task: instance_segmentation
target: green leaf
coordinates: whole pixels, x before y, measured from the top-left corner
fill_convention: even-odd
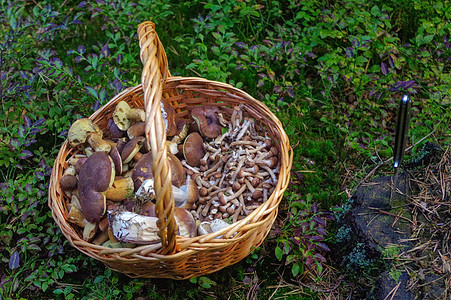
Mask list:
[[[380,10],[377,5],[374,5],[371,9],[371,14],[374,16],[378,16],[380,14]]]
[[[283,256],[283,251],[278,245],[275,249],[275,255],[278,260],[281,261]]]
[[[98,94],[96,90],[94,88],[87,86],[86,89],[93,97],[97,99],[98,98]]]
[[[424,36],[423,42],[426,44],[430,43],[432,41],[434,37],[434,35],[428,35]]]
[[[294,277],[299,274],[302,268],[299,262],[296,262],[292,267],[291,269],[293,277]]]
[[[58,288],[54,290],[53,293],[57,295],[65,293],[64,292],[64,291]]]

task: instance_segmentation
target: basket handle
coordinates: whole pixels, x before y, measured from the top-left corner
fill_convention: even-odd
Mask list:
[[[141,79],[144,95],[144,108],[146,113],[145,130],[145,135],[151,150],[153,162],[152,169],[156,199],[156,215],[159,220],[157,223],[160,231],[159,233],[162,244],[161,254],[173,254],[176,250],[176,240],[177,226],[174,217],[174,204],[172,192],[171,173],[167,156],[167,150],[165,144],[167,138],[165,125],[161,111],[161,104],[163,84],[170,75],[165,51],[161,43],[155,30],[155,24],[149,21],[139,24],[138,31],[140,50],[140,57],[143,64],[143,69]]]

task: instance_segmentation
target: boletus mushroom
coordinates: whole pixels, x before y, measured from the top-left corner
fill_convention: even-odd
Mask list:
[[[75,148],[83,148],[86,142],[97,152],[100,151],[109,152],[111,148],[110,144],[102,139],[103,133],[97,125],[93,123],[91,119],[86,118],[82,118],[75,121],[71,126],[68,132],[68,139],[71,146]]]
[[[152,171],[152,167],[153,161],[151,152],[148,152],[141,157],[136,164],[132,172],[132,178],[134,182],[135,190],[136,192],[143,182],[147,179],[153,178]],[[171,170],[171,181],[173,186],[179,187],[186,182],[186,174],[184,169],[179,159],[168,151],[167,155],[169,163]]]
[[[120,101],[117,105],[113,114],[113,120],[114,122],[120,130],[124,131],[128,130],[131,125],[132,120],[145,121],[145,112],[143,109],[135,108],[131,108],[128,103],[124,101]]]
[[[181,236],[191,238],[196,236],[197,234],[197,230],[196,223],[191,213],[185,209],[179,207],[175,207],[174,210],[174,217],[178,227],[178,234]]]
[[[193,132],[187,136],[184,142],[183,147],[183,154],[187,163],[193,167],[199,167],[201,163],[201,160],[204,156],[206,152],[203,144],[203,140],[199,133]]]
[[[196,121],[199,131],[203,137],[212,138],[212,139],[217,137],[221,134],[222,126],[217,115],[221,111],[215,106],[199,106],[192,109],[191,114],[192,118]]]
[[[105,194],[114,181],[115,175],[114,166],[110,157],[104,152],[96,152],[91,155],[81,167],[80,169],[78,185],[79,199],[83,214],[88,221],[94,223],[98,223],[105,212],[106,208],[106,199]]]

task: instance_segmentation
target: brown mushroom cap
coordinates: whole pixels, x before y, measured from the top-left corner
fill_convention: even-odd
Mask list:
[[[209,138],[214,138],[218,137],[221,133],[222,127],[216,114],[219,113],[219,109],[215,106],[200,106],[192,109],[191,114],[193,118],[196,122],[198,126],[200,132],[202,136]]]
[[[165,98],[161,98],[161,107],[163,119],[166,127],[166,130],[167,136],[172,136],[176,134],[177,132],[177,128],[175,118],[175,110]]]
[[[108,122],[107,128],[109,137],[114,138],[121,138],[125,136],[126,132],[126,131],[120,129],[115,123],[113,119],[109,119]]]
[[[147,201],[143,203],[141,207],[140,214],[143,215],[151,217],[156,217],[155,210],[155,204],[151,201]]]
[[[89,157],[81,157],[81,158],[76,161],[78,162],[76,162],[74,167],[77,174],[79,174],[81,166],[85,163],[88,158]]]
[[[117,148],[116,147],[112,147],[110,152],[109,154],[112,160],[115,167],[115,173],[119,175],[120,174],[122,173],[122,159],[120,154]]]
[[[195,167],[199,167],[201,159],[203,158],[206,152],[205,151],[204,147],[203,140],[199,133],[195,132],[193,132],[187,136],[183,145],[183,154],[186,160],[189,165]]]
[[[132,139],[135,137],[140,136],[144,136],[145,132],[145,122],[137,122],[129,127],[127,131],[127,134],[130,139]]]
[[[140,150],[144,142],[145,138],[141,136],[134,138],[127,143],[122,150],[121,154],[122,162],[125,164],[132,160],[133,156]]]
[[[114,181],[115,175],[114,167],[111,158],[104,152],[96,152],[91,155],[81,167],[80,169],[78,185],[79,199],[83,214],[89,222],[97,223],[105,212],[106,206],[106,200],[105,193]]]
[[[73,189],[77,188],[78,178],[77,180],[76,176],[69,174],[65,175],[60,179],[61,188],[65,191],[73,190]]]
[[[136,164],[132,172],[132,178],[134,182],[135,192],[136,192],[145,180],[148,179],[153,178],[152,171],[152,167],[153,161],[151,152],[148,152],[141,157]],[[171,170],[171,181],[174,186],[179,187],[186,182],[186,175],[183,166],[178,158],[169,152],[167,154]]]
[[[174,217],[178,226],[178,234],[181,236],[191,238],[196,236],[197,234],[197,230],[196,223],[193,217],[190,212],[189,212],[185,209],[177,207],[175,207],[174,210]]]

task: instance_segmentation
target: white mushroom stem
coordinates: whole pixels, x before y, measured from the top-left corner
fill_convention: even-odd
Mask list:
[[[205,218],[209,212],[210,208],[211,204],[212,206],[213,200],[216,198],[211,198],[205,205],[201,213],[202,213],[202,214]]]
[[[274,183],[278,181],[277,180],[276,176],[272,170],[271,169],[271,168],[265,165],[261,165],[261,167],[267,171],[271,177]]]
[[[218,119],[220,124],[224,127],[225,127],[229,124],[228,123],[225,119],[222,113],[218,113],[217,116],[218,114]]]
[[[235,192],[235,193],[230,196],[227,196],[223,194],[225,193],[220,194],[224,199],[225,200],[220,202],[223,202],[228,203],[230,201],[237,198],[237,197],[241,196],[241,194],[245,191],[246,187],[246,185],[242,185],[240,189]]]
[[[206,177],[208,177],[209,174],[211,174],[219,169],[224,163],[222,160],[219,160],[213,167],[204,172],[203,176]]]
[[[213,146],[208,143],[204,142],[204,148],[208,151],[213,153],[219,150],[220,152],[220,149],[217,149],[213,147]]]
[[[228,131],[223,134],[219,136],[214,140],[214,144],[219,145],[217,144],[221,144],[226,137],[230,135],[230,132]]]
[[[254,163],[260,165],[265,165],[271,168],[272,168],[276,167],[277,163],[277,159],[276,157],[272,157],[266,160],[262,159],[256,159],[252,161]]]
[[[244,178],[244,182],[251,193],[252,193],[256,190],[254,188],[247,178]]]
[[[243,157],[239,162],[237,167],[235,171],[233,172],[231,176],[230,181],[232,184],[235,181],[238,174],[244,164],[246,160],[246,157]]]
[[[267,189],[263,189],[263,202],[266,202],[268,199],[268,190]]]
[[[231,120],[232,130],[234,130],[236,126],[237,128],[237,124],[240,120],[239,119],[239,113],[240,109],[239,107],[235,107],[232,113]]]
[[[239,195],[240,207],[241,205],[242,210],[246,216],[249,215],[250,212],[247,210],[244,202],[244,198],[243,195]]]
[[[181,162],[184,167],[194,172],[195,173],[200,173],[200,171],[196,168],[189,165],[186,161],[187,160],[182,160]]]
[[[241,140],[242,136],[243,137],[251,123],[251,121],[252,120],[248,119],[244,121],[240,131],[236,137],[235,140],[237,141]]]
[[[235,209],[233,217],[233,223],[237,222],[238,218],[238,217],[240,214],[242,210],[242,206],[240,205]]]
[[[221,149],[217,149],[214,153],[209,156],[210,161],[211,160],[215,160],[217,155],[219,155],[221,153]]]
[[[207,188],[208,190],[208,188],[212,188],[212,184],[211,184],[208,182],[202,179],[201,176],[196,176],[194,179],[198,187],[202,187],[203,186]]]
[[[240,145],[250,146],[254,147],[258,147],[260,144],[258,142],[254,141],[247,141],[237,140],[239,141],[235,141],[231,143],[230,144],[231,148],[232,147]],[[264,144],[263,147],[265,146]]]

